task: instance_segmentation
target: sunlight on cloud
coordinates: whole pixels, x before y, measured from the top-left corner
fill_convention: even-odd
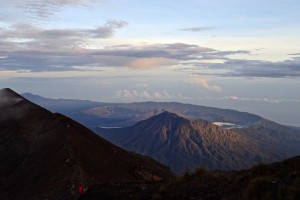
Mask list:
[[[160,57],[156,58],[142,58],[136,59],[129,63],[128,66],[128,67],[136,69],[149,69],[154,67],[167,66],[171,66],[177,64],[178,61],[171,59],[163,58],[159,58]]]
[[[202,101],[203,99],[212,100],[217,100],[234,101],[252,102],[267,103],[277,104],[282,103],[299,103],[300,101],[300,99],[283,99],[285,98],[280,99],[264,98],[255,98],[243,97],[231,95],[232,96],[214,97],[210,97],[208,96],[204,98],[201,97]]]
[[[213,91],[216,92],[221,92],[222,90],[222,88],[220,86],[216,85],[211,85],[209,84],[209,80],[210,79],[199,76],[196,76],[195,75],[191,76],[188,80],[189,83],[194,84],[200,85],[201,87],[207,90]]]

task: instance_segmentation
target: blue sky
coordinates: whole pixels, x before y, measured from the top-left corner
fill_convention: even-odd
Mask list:
[[[10,87],[19,92],[29,92],[48,97],[87,99],[110,102],[155,101],[175,101],[224,108],[230,108],[257,114],[283,124],[300,126],[300,53],[300,2],[295,0],[255,0],[251,1],[235,0],[176,0],[172,1],[118,0],[0,0],[0,87]]]

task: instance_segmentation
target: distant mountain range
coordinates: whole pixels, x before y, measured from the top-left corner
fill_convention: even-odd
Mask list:
[[[248,168],[260,162],[268,162],[277,161],[282,159],[300,154],[300,133],[296,131],[261,118],[256,124],[248,128],[234,129],[226,129],[203,120],[189,120],[172,113],[166,111],[162,113],[140,122],[133,126],[122,128],[98,128],[97,131],[101,136],[126,149],[149,156],[172,168],[172,170],[178,173],[182,173],[187,168],[193,170],[200,166],[206,169],[215,170],[235,170]]]
[[[137,181],[159,181],[169,179],[173,177],[172,173],[163,165],[149,158],[133,153],[128,152],[103,139],[88,129],[76,122],[61,114],[55,114],[31,102],[9,89],[1,89],[0,94],[0,192],[1,199],[11,200],[20,199],[29,199],[33,200],[48,199],[77,199],[80,193],[92,185],[100,183],[124,182]]]
[[[38,104],[57,112],[62,112],[73,119],[85,125],[110,141],[126,149],[149,156],[171,167],[173,171],[180,173],[186,168],[193,169],[200,166],[210,169],[225,169],[225,170],[246,168],[260,162],[269,162],[276,161],[300,154],[300,131],[295,127],[288,127],[268,120],[253,114],[231,110],[171,102],[155,102],[123,103],[115,104],[94,102],[77,100],[48,99],[33,95],[25,94],[26,97]],[[61,102],[74,102],[71,104]]]
[[[167,111],[171,112],[188,119],[202,119],[211,122],[231,123],[234,126],[249,126],[254,124],[259,121],[261,117],[249,113],[226,109],[222,109],[174,102],[149,102],[127,103],[109,103],[85,101],[81,100],[55,99],[46,98],[28,93],[24,93],[23,96],[33,102],[53,112],[57,112],[62,113],[81,123],[94,130],[98,127],[126,127],[131,126],[142,120],[147,119],[162,112]]]

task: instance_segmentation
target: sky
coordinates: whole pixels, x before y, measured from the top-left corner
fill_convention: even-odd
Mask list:
[[[0,88],[8,87],[20,93],[28,92],[46,97],[57,98],[85,99],[106,102],[173,101],[250,112],[286,125],[300,126],[300,1],[296,0],[176,0],[169,1],[163,0],[17,0],[0,0]]]

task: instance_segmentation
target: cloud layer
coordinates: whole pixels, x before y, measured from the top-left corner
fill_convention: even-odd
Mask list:
[[[128,67],[136,69],[147,69],[168,66],[175,66],[179,69],[192,68],[194,74],[216,76],[241,77],[266,77],[270,78],[287,77],[300,77],[300,57],[299,53],[290,54],[291,59],[278,62],[274,62],[262,60],[232,59],[231,55],[248,55],[252,53],[247,50],[225,51],[206,47],[202,47],[194,44],[178,43],[139,44],[102,45],[101,40],[112,38],[118,30],[126,27],[128,22],[121,20],[111,20],[97,27],[65,29],[46,28],[28,23],[19,23],[8,26],[0,26],[0,71],[7,71],[31,72],[42,71],[75,71],[98,70],[102,67]],[[13,0],[9,3],[40,17],[47,17],[60,10],[63,6],[82,6],[89,5],[102,1],[92,0],[28,0],[24,1],[18,0]],[[221,91],[220,87],[210,86],[207,81],[202,80],[193,80],[194,82],[209,90],[216,91]],[[190,27],[177,30],[194,32],[210,30],[210,27]],[[5,0],[2,4],[7,4]]]
[[[13,8],[15,12],[24,12],[28,14],[31,18],[41,19],[43,20],[51,18],[55,13],[59,12],[66,6],[89,6],[93,4],[98,2],[102,2],[102,0],[8,0],[10,1],[4,0],[0,0],[1,5],[4,7]],[[5,18],[2,18],[3,21],[6,17],[9,21],[9,16],[14,16],[10,13],[5,12],[3,15]]]
[[[207,69],[214,70],[216,71],[209,74],[214,75],[220,76],[239,77],[266,77],[271,78],[294,77],[300,77],[300,57],[294,57],[289,60],[279,61],[281,62],[276,62],[257,60],[235,59],[228,59],[223,63],[203,64],[196,64],[200,66],[206,65]],[[208,74],[204,72],[199,74]],[[220,70],[223,70],[223,72],[219,73]]]
[[[276,104],[283,103],[299,103],[300,101],[300,99],[281,99],[263,98],[253,98],[245,97],[235,96],[231,95],[233,96],[214,97],[206,97],[203,99],[214,100],[219,100],[236,101],[251,102],[268,103]]]

